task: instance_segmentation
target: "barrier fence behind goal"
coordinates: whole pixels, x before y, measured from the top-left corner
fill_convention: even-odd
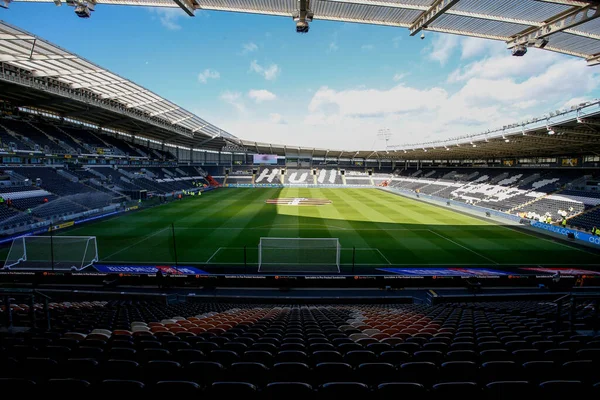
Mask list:
[[[96,237],[92,236],[27,236],[18,238],[13,240],[10,250],[4,265],[4,269],[49,270],[53,269],[58,271],[75,270],[80,270],[89,266],[98,261],[98,251]]]
[[[258,272],[271,272],[275,273],[286,272],[340,272],[340,256],[341,248],[338,238],[261,238],[258,247]]]

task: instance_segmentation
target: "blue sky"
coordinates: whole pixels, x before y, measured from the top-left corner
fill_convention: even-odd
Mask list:
[[[407,29],[323,21],[313,21],[309,35],[296,34],[291,18],[204,11],[192,19],[179,9],[155,9],[132,7],[98,6],[90,19],[77,19],[71,7],[34,3],[12,3],[9,10],[0,9],[0,19],[29,31],[147,88],[241,138],[258,141],[334,149],[382,149],[386,144],[376,137],[379,130],[388,128],[392,134],[389,144],[415,143],[481,132],[559,109],[581,101],[600,97],[600,67],[587,67],[585,60],[533,49],[523,58],[512,57],[502,42],[427,33],[425,40],[409,36]]]

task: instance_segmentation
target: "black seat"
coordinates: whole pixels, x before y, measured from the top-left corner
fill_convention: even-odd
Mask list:
[[[358,366],[356,370],[356,380],[369,385],[376,385],[395,381],[396,373],[396,369],[392,364],[384,363],[365,363]]]
[[[98,361],[91,359],[70,358],[60,363],[60,376],[63,378],[68,378],[81,379],[93,383],[98,379],[99,372]]]
[[[593,384],[600,381],[600,375],[594,362],[590,360],[577,360],[575,361],[570,361],[563,364],[560,371],[561,376],[568,380],[579,380],[587,384]]]
[[[319,399],[328,400],[333,398],[337,398],[341,399],[346,398],[368,398],[370,393],[367,385],[357,382],[332,382],[322,385],[319,389]]]
[[[563,400],[576,394],[578,397],[583,398],[587,395],[586,388],[581,381],[556,380],[552,381],[548,381],[540,383],[541,395],[543,395],[545,400]]]
[[[326,362],[343,362],[343,357],[339,352],[335,351],[315,351],[311,356],[314,365],[321,363]]]
[[[128,360],[107,360],[102,366],[102,380],[134,380],[132,381],[140,380],[141,376],[141,370],[138,363],[134,361]]]
[[[45,386],[44,390],[47,395],[52,396],[58,396],[62,397],[66,396],[72,398],[89,394],[91,386],[89,382],[83,380],[75,379],[50,379]]]
[[[236,352],[229,350],[214,350],[210,352],[209,357],[211,361],[217,362],[221,364],[226,367],[232,364],[232,363],[241,361],[240,356]]]
[[[292,398],[305,399],[309,399],[313,394],[313,389],[311,385],[301,382],[272,382],[267,385],[263,391],[263,398],[267,400],[294,399]]]
[[[184,397],[191,396],[192,398],[198,396],[201,392],[201,387],[197,383],[188,381],[158,381],[152,390],[152,395],[161,395],[165,396],[170,395],[182,396]]]
[[[486,384],[485,388],[486,400],[501,400],[526,399],[533,395],[534,395],[534,387],[528,381],[497,381]]]
[[[206,389],[206,394],[207,398],[222,399],[244,399],[253,400],[257,399],[257,388],[252,384],[244,382],[214,382],[211,386]]]
[[[268,377],[269,369],[263,364],[251,362],[241,362],[237,363],[234,363],[229,367],[227,376],[234,381],[241,381],[251,383],[258,386],[262,386],[266,381]]]
[[[254,350],[250,350],[243,353],[242,360],[245,362],[257,362],[262,364],[268,367],[272,367],[274,360],[274,356],[270,353],[266,351]]]
[[[151,360],[143,367],[144,379],[147,383],[155,383],[162,380],[177,380],[181,379],[183,370],[180,364],[174,361],[164,360]]]
[[[375,353],[365,350],[353,350],[355,351],[350,351],[344,355],[344,362],[349,364],[355,367],[361,364],[368,363],[376,362],[377,360]]]
[[[392,383],[383,383],[378,386],[376,392],[376,398],[380,400],[416,399],[424,400],[428,398],[428,393],[423,385],[417,383],[399,382],[394,382]]]
[[[511,361],[493,361],[489,362],[486,362],[481,365],[480,374],[480,379],[483,385],[495,381],[504,381],[519,380],[521,368],[518,365]]]
[[[287,351],[279,351],[275,357],[275,362],[278,363],[287,362],[291,362],[308,363],[309,359],[306,353],[302,351],[292,350]]]
[[[310,383],[312,382],[312,374],[308,365],[304,363],[288,362],[278,363],[274,364],[270,371],[270,378],[271,382],[287,382],[291,379],[297,382]]]
[[[207,358],[205,354],[202,351],[194,349],[180,349],[175,351],[174,356],[175,360],[180,363],[186,365],[194,361],[205,361]]]
[[[533,361],[524,363],[522,367],[523,379],[525,379],[531,383],[536,384],[536,385],[542,382],[555,379],[557,376],[557,369],[554,362],[550,361]]]
[[[389,351],[385,351],[379,354],[379,362],[389,363],[395,366],[398,366],[402,364],[410,361],[410,354],[404,351],[394,350]]]
[[[209,361],[194,361],[189,363],[185,370],[187,376],[187,380],[195,382],[204,385],[210,385],[215,382],[223,380],[225,368],[220,363]]]
[[[398,381],[403,382],[412,382],[419,383],[425,386],[431,386],[433,383],[438,381],[438,368],[434,363],[428,362],[410,362],[401,365],[399,371],[399,377]]]
[[[314,371],[314,379],[317,384],[322,384],[330,382],[354,382],[354,372],[352,366],[346,363],[320,363],[315,366]]]
[[[142,382],[131,380],[126,380],[110,379],[102,381],[100,385],[94,388],[94,390],[98,389],[99,394],[106,396],[113,396],[117,393],[126,393],[129,395],[140,395],[144,393],[145,386]]]
[[[447,382],[433,385],[432,392],[433,397],[440,398],[470,400],[480,400],[481,396],[481,391],[476,382]]]
[[[457,382],[461,381],[470,382],[477,382],[478,378],[478,367],[476,363],[469,361],[450,361],[442,364],[439,371],[439,382]]]

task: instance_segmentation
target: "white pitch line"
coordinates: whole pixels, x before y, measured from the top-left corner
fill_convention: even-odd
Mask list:
[[[336,230],[359,231],[401,231],[412,232],[429,231],[429,229],[423,228],[408,229],[400,228],[387,228],[383,229],[375,228],[363,228],[365,229],[357,228],[358,229],[332,226],[326,227],[320,225],[316,228],[306,227],[305,226],[291,227],[264,226],[256,227],[180,227],[175,227],[175,230],[206,230],[210,231],[217,230],[289,230]]]
[[[389,265],[393,265],[392,264],[378,248],[375,248],[376,251],[379,252],[379,253],[383,258]]]
[[[461,244],[454,241],[432,230],[428,230],[432,233],[456,245],[461,247],[466,250],[471,252],[476,255],[489,261],[496,265],[500,265],[500,264],[493,260]]]
[[[168,229],[170,227],[166,227],[150,235],[145,236],[140,240],[124,248],[113,253],[108,256],[103,258],[103,260],[109,259],[110,258],[115,255],[127,250],[151,238]]]
[[[589,254],[594,255],[598,255],[598,254],[581,248],[564,243],[559,238],[557,241],[541,236],[545,234],[540,231],[540,237],[531,233],[525,232],[526,228],[522,228],[517,226],[513,227],[512,228],[504,225],[499,224],[497,225],[514,232],[520,233],[525,235],[539,239],[568,248],[572,250],[577,250]]]
[[[210,261],[215,257],[217,253],[221,251],[222,247],[219,247],[211,256],[204,264],[209,264]]]
[[[557,263],[551,263],[509,264],[504,264],[496,263],[495,265],[503,267],[541,267],[558,266],[567,267],[596,267],[600,264],[589,264],[575,263],[571,264]],[[448,267],[457,266],[477,266],[486,267],[486,264],[478,263],[454,263],[432,264],[400,263],[390,265],[393,266],[412,266],[416,268],[431,267],[437,267],[444,266]],[[109,263],[129,264],[133,265],[154,264],[163,264],[167,265],[175,262],[171,261],[153,261],[155,260],[144,262],[122,261],[105,261],[101,260],[98,264]],[[234,262],[214,262],[210,265],[244,265],[244,263]],[[180,264],[199,265],[205,265],[207,262],[194,262],[180,261]],[[353,264],[356,265],[371,265],[375,266],[380,265],[387,266],[391,264],[370,263],[365,264]],[[352,265],[352,263],[340,263],[340,265]],[[257,263],[247,263],[247,265],[257,265]]]

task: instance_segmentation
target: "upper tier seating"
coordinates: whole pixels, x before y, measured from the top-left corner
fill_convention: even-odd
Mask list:
[[[37,178],[41,179],[41,188],[58,195],[69,195],[87,192],[95,192],[96,190],[90,187],[77,182],[73,182],[60,174],[53,168],[39,167],[21,167],[17,168],[10,168],[11,170],[30,179],[34,184]]]
[[[3,127],[6,121],[4,120],[0,120],[0,143],[3,148],[8,149],[12,142],[13,144],[14,142],[16,150],[30,151],[34,149],[34,146],[29,143],[25,143],[25,142],[8,133]]]
[[[0,124],[13,131],[26,137],[39,147],[40,151],[45,151],[46,148],[51,153],[63,153],[66,151],[57,142],[27,122],[26,121],[10,119],[2,119]],[[29,141],[27,145],[31,145]]]

